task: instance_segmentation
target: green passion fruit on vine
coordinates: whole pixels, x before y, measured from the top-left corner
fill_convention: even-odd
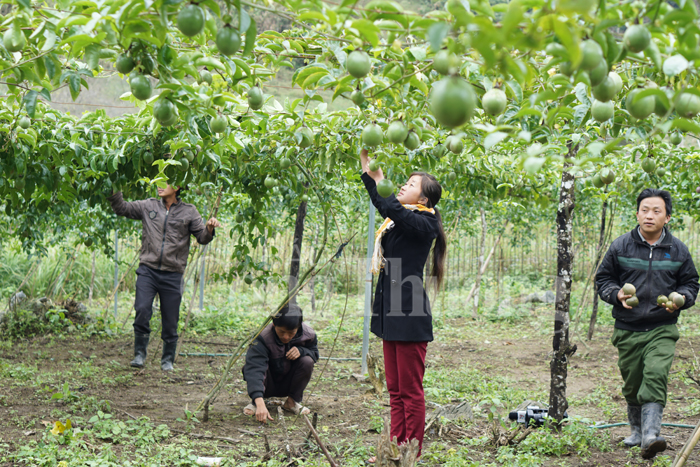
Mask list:
[[[372,159],[368,164],[368,168],[370,172],[374,172],[378,170],[380,166],[376,159]]]
[[[188,4],[179,11],[176,22],[177,23],[177,27],[184,36],[191,37],[195,36],[203,31],[205,24],[205,16],[202,8],[194,4]]]
[[[623,43],[628,50],[635,53],[643,52],[649,45],[651,41],[651,34],[643,25],[633,25],[628,27],[623,36]]]
[[[19,119],[18,124],[21,128],[26,129],[27,129],[30,127],[31,123],[30,119],[28,117],[24,116]]]
[[[446,142],[446,146],[449,151],[455,154],[461,154],[463,150],[464,146],[461,137],[457,136],[458,135],[454,135],[447,138]]]
[[[614,98],[617,93],[619,93],[622,88],[622,81],[618,74],[614,72],[609,72],[606,78],[598,85],[592,88],[592,95],[599,101],[606,102]]]
[[[454,182],[455,181],[457,177],[456,173],[452,171],[448,175],[448,179],[450,182]]]
[[[683,138],[681,134],[677,132],[673,132],[670,137],[670,141],[672,144],[677,146],[678,145],[683,141]]]
[[[371,64],[369,55],[366,52],[355,50],[348,55],[346,62],[346,67],[351,76],[358,78],[363,78],[368,74],[371,68]]]
[[[3,44],[7,51],[11,53],[18,52],[24,48],[26,44],[26,39],[21,29],[16,27],[12,26],[4,33],[3,38]]]
[[[153,116],[162,124],[171,120],[176,111],[175,106],[169,99],[160,98],[154,103],[153,110]]]
[[[681,93],[677,99],[675,107],[677,113],[681,116],[685,118],[693,118],[700,113],[700,97],[691,93],[685,92]]]
[[[664,177],[666,174],[666,169],[662,167],[660,167],[656,169],[656,172],[655,172],[658,177]]]
[[[615,174],[613,170],[608,168],[603,168],[600,172],[600,177],[601,181],[607,185],[613,183],[615,179]]]
[[[591,180],[593,184],[596,188],[601,188],[606,184],[601,180],[600,175],[601,174],[595,174],[591,179]]]
[[[567,61],[560,63],[559,67],[560,73],[568,77],[572,76],[573,74],[576,70],[571,62]]]
[[[447,150],[446,146],[441,143],[438,143],[433,149],[432,153],[434,157],[438,158],[439,159],[445,156]]]
[[[261,108],[263,104],[264,100],[262,91],[259,86],[254,86],[249,89],[247,93],[247,97],[249,105],[252,109],[257,110]]]
[[[289,168],[291,165],[291,161],[289,158],[285,157],[283,157],[280,161],[279,166],[280,164],[280,168],[284,170]]]
[[[248,285],[251,285],[253,282],[253,276],[249,273],[247,274],[246,274],[244,278],[244,282]]]
[[[145,100],[151,97],[152,91],[152,87],[149,79],[144,75],[140,74],[136,74],[131,78],[130,83],[130,88],[133,96],[140,100]]]
[[[653,173],[656,169],[656,162],[651,158],[647,157],[642,161],[641,166],[644,171],[645,172],[649,174]]]
[[[142,158],[145,165],[150,166],[153,164],[154,160],[153,154],[150,152],[148,151],[144,153],[143,154]]]
[[[377,193],[384,198],[388,197],[393,193],[395,188],[393,183],[387,179],[381,179],[377,185]]]
[[[362,140],[363,144],[373,147],[378,145],[383,142],[384,136],[381,128],[378,124],[370,123],[363,128],[362,135]]]
[[[433,69],[437,72],[442,75],[446,75],[456,73],[459,69],[460,63],[459,59],[457,55],[445,49],[444,49],[437,52],[433,60]]]
[[[211,73],[207,70],[204,70],[200,71],[200,83],[207,83],[205,84],[211,85],[213,81],[213,77]]]
[[[416,131],[410,130],[408,133],[407,137],[403,143],[406,149],[410,150],[414,150],[419,147],[421,142],[419,137]]]
[[[228,123],[225,117],[221,115],[217,115],[217,116],[213,118],[210,122],[210,129],[215,133],[222,133],[226,131]]]
[[[352,92],[351,97],[352,102],[357,106],[361,106],[365,101],[365,97],[363,93],[358,89],[356,89],[356,90]]]
[[[115,63],[115,67],[118,72],[122,74],[128,74],[133,70],[135,66],[135,62],[132,57],[126,54],[122,54],[117,57]]]
[[[399,144],[403,143],[406,139],[408,135],[408,130],[402,121],[393,121],[389,126],[386,133],[387,138],[390,142],[395,144]]]
[[[492,88],[483,95],[482,102],[482,106],[486,114],[493,116],[499,115],[505,110],[507,103],[507,98],[505,92],[497,88]]]
[[[224,26],[217,32],[216,39],[216,44],[218,49],[221,54],[229,56],[235,54],[240,49],[241,41],[239,33],[233,28],[229,26]]]
[[[588,73],[592,87],[597,86],[603,82],[608,75],[608,66],[606,60],[601,60],[597,66],[589,71]]]
[[[643,89],[637,88],[629,92],[626,99],[626,107],[631,116],[641,120],[647,118],[654,111],[656,103],[654,96],[647,96],[640,99],[640,98],[635,99],[635,96],[640,93]]]
[[[604,56],[602,48],[596,41],[590,39],[582,42],[580,47],[582,58],[580,67],[585,70],[591,70],[600,65],[601,61],[604,61]]]
[[[269,189],[273,188],[278,185],[276,184],[278,183],[276,179],[275,178],[268,175],[265,179],[264,182],[265,187]]]
[[[599,122],[603,122],[607,121],[613,117],[614,113],[614,103],[611,101],[605,102],[601,102],[595,99],[591,107],[591,114],[594,119]]]
[[[299,142],[299,147],[304,148],[310,147],[313,141],[314,137],[313,132],[307,127],[303,127],[297,131]]]
[[[184,157],[179,160],[180,164],[180,171],[185,172],[189,169],[189,165],[190,165],[189,161],[185,158]]]
[[[453,76],[444,78],[439,81],[433,86],[430,97],[431,111],[439,123],[448,128],[452,128],[460,126],[467,122],[473,115],[476,104],[476,98],[473,90],[470,84],[465,80],[459,77]]]

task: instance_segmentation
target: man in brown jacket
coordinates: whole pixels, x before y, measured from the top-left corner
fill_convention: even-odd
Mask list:
[[[198,242],[204,246],[213,240],[215,229],[221,225],[215,218],[209,219],[205,225],[195,206],[182,202],[178,197],[179,190],[168,186],[157,190],[160,199],[152,198],[139,201],[125,202],[121,192],[117,192],[108,198],[115,213],[128,218],[142,221],[143,228],[139,267],[136,272],[138,276],[136,283],[134,332],[135,336],[134,359],[129,365],[138,368],[143,367],[147,355],[153,302],[157,293],[160,297],[162,327],[161,336],[164,341],[161,368],[165,371],[172,371],[178,339],[177,329],[182,292],[183,274],[187,265],[190,243],[190,235],[194,235]]]

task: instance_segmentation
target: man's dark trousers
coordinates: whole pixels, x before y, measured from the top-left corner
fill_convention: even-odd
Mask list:
[[[137,274],[135,302],[134,306],[136,314],[133,327],[135,334],[149,335],[151,331],[149,323],[152,315],[153,302],[157,293],[160,298],[160,303],[162,324],[161,337],[163,341],[167,343],[176,342],[178,338],[177,330],[179,317],[179,313],[182,296],[182,286],[183,274],[175,272],[155,270],[144,265],[140,265],[136,272]]]

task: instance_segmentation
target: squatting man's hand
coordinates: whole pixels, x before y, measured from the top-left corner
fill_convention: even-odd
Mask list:
[[[299,358],[300,356],[300,352],[297,347],[293,347],[287,352],[286,357],[289,360],[295,360]]]
[[[272,421],[274,420],[270,414],[262,398],[258,398],[255,400],[256,410],[255,416],[258,421],[265,424],[268,420]]]
[[[212,233],[213,232],[215,228],[221,227],[221,223],[215,218],[212,217],[207,221],[206,226],[210,233]]]

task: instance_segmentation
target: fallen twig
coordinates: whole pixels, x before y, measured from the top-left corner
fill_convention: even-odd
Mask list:
[[[242,440],[226,437],[222,437],[210,435],[206,435],[187,432],[171,428],[169,428],[171,432],[183,434],[189,437],[197,438],[202,439],[212,439],[226,441],[232,443],[238,443]]]
[[[306,414],[302,414],[303,417],[306,423],[309,428],[311,433],[314,437],[317,443],[328,460],[331,467],[338,467],[338,465],[333,459],[324,444],[321,440],[319,436],[311,422],[308,418]],[[316,419],[316,414],[314,414],[314,419]]]

